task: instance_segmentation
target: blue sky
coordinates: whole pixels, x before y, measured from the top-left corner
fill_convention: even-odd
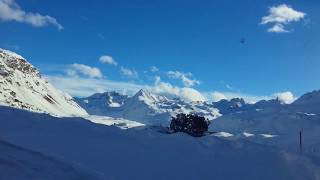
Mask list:
[[[58,0],[54,1],[36,0],[0,0],[0,47],[19,53],[40,69],[53,84],[75,96],[83,96],[95,92],[114,90],[131,93],[142,87],[147,87],[159,93],[167,93],[176,95],[185,94],[184,90],[193,95],[195,91],[208,99],[212,99],[212,92],[229,97],[240,96],[251,100],[272,97],[277,93],[291,91],[295,97],[312,90],[319,89],[320,79],[318,78],[319,72],[320,39],[319,32],[320,2],[316,0],[301,1],[297,0],[283,1],[267,0],[263,1],[245,0],[204,1],[186,0],[149,0],[75,1]],[[98,59],[102,56],[108,56],[103,63]]]

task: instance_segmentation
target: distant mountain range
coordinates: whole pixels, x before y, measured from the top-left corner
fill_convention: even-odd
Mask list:
[[[188,103],[179,99],[170,99],[164,96],[154,94],[147,90],[142,89],[133,96],[131,97],[114,92],[98,93],[93,95],[86,98],[75,98],[75,101],[82,107],[90,114],[123,118],[132,120],[137,121],[141,123],[152,125],[168,125],[170,118],[176,114],[181,113],[196,113],[205,117],[212,120],[220,116],[220,115],[217,109],[212,106],[214,105],[203,102],[194,102]]]
[[[9,106],[59,116],[78,116],[95,115],[126,119],[149,125],[159,125],[166,126],[169,124],[171,117],[179,113],[194,113],[205,117],[213,122],[214,130],[223,129],[230,131],[242,130],[240,131],[249,130],[254,128],[270,127],[270,125],[261,125],[261,123],[272,124],[273,127],[268,129],[276,129],[275,124],[280,124],[275,119],[284,119],[280,122],[285,122],[294,119],[308,119],[317,117],[320,112],[320,91],[314,91],[303,95],[291,104],[285,104],[277,99],[259,101],[253,104],[247,103],[242,98],[236,98],[229,100],[223,100],[211,103],[207,102],[187,102],[180,99],[171,99],[165,96],[158,95],[143,89],[131,97],[114,92],[98,93],[88,97],[82,98],[74,98],[56,89],[41,76],[40,72],[25,59],[21,56],[7,50],[0,49],[0,105]]]

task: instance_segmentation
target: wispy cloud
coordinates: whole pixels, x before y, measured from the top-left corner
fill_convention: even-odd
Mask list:
[[[155,66],[151,66],[150,69],[151,72],[158,72],[159,70],[159,68]]]
[[[138,78],[138,72],[132,69],[127,68],[123,67],[121,67],[120,70],[121,74],[130,78]]]
[[[268,29],[267,31],[269,32],[282,33],[286,33],[291,31],[285,30],[285,29],[284,25],[280,24],[275,24],[275,25]]]
[[[283,5],[274,6],[270,7],[269,10],[269,15],[262,17],[261,24],[268,24],[270,23],[274,25],[272,27],[268,29],[268,33],[269,32],[281,33],[290,32],[289,30],[285,29],[285,25],[286,25],[293,22],[297,22],[303,19],[306,15],[306,13],[295,10],[291,7],[285,4],[281,4]]]
[[[193,75],[189,72],[190,73],[185,73],[178,71],[168,71],[167,74],[169,78],[178,79],[180,79],[184,85],[184,86],[189,87],[190,87],[200,84],[200,81],[199,81],[195,79],[191,79]]]
[[[100,57],[99,60],[100,62],[104,64],[108,64],[112,65],[117,66],[118,63],[110,56],[106,55],[104,55]]]
[[[63,26],[54,18],[50,16],[46,15],[42,15],[38,13],[25,12],[15,1],[16,0],[0,0],[0,20],[5,21],[13,21],[25,23],[30,24],[33,26],[37,27],[41,27],[49,25],[52,25],[56,27],[60,30],[62,30]]]

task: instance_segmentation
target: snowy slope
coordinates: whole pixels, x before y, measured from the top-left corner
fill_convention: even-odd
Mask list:
[[[49,113],[53,115],[61,116],[86,115],[86,111],[73,101],[72,97],[56,89],[49,83],[44,79],[40,75],[39,71],[22,57],[12,52],[6,50],[0,49],[0,104],[2,105],[25,109],[32,111]]]
[[[97,93],[85,98],[74,98],[74,100],[90,114],[97,115],[101,115],[116,116],[120,108],[125,102],[128,98],[128,96],[127,95],[123,95],[116,92],[107,92],[103,93]]]
[[[100,94],[96,94],[92,96],[85,98],[76,98],[76,100],[79,104],[81,106],[89,112],[89,114],[97,115],[101,115],[127,119],[136,121],[144,124],[153,125],[160,125],[167,126],[172,116],[174,116],[179,113],[195,113],[204,116],[210,120],[214,119],[220,115],[217,109],[212,107],[212,105],[205,102],[185,102],[181,100],[177,99],[170,99],[164,96],[154,94],[147,90],[142,89],[133,96],[129,97],[113,92],[108,92]],[[119,104],[119,106],[110,106],[110,104],[115,104]],[[113,101],[110,103],[110,98]]]
[[[70,179],[79,180],[85,180],[89,179],[91,180],[100,179],[104,179],[94,172],[90,172],[82,168],[75,165],[71,165],[56,158],[34,151],[0,140],[0,180],[23,180],[28,179],[37,180],[55,180],[59,179],[72,180]]]
[[[303,95],[291,104],[290,105],[289,107],[291,111],[301,112],[311,114],[319,114],[320,116],[320,91],[318,90],[319,91],[314,91]]]
[[[320,116],[297,112],[292,112],[287,109],[267,109],[269,110],[252,111],[244,112],[233,114],[225,115],[216,119],[211,125],[211,130],[218,131],[225,131],[233,133],[240,133],[245,131],[247,132],[258,133],[265,132],[263,133],[281,134],[285,134],[296,133],[300,130],[310,130],[317,127],[320,127]]]
[[[222,115],[226,115],[236,113],[247,112],[254,111],[252,112],[259,111],[264,110],[264,111],[272,109],[280,109],[286,105],[277,99],[266,100],[262,100],[255,103],[254,104],[248,103],[245,102],[244,99],[238,98],[234,98],[230,100],[224,100],[224,99],[217,102],[213,102],[213,106],[219,110],[219,111]]]
[[[89,115],[87,116],[83,116],[81,117],[95,123],[100,124],[111,126],[115,126],[122,129],[136,128],[140,127],[144,127],[146,125],[135,121],[131,121],[126,119],[120,118],[114,118],[105,116],[101,116]]]
[[[302,96],[291,104],[283,104],[277,100],[260,101],[254,104],[247,105],[235,113],[230,113],[220,117],[215,120],[211,125],[212,130],[225,131],[229,132],[238,133],[245,131],[252,131],[259,132],[263,131],[268,132],[279,134],[285,134],[296,133],[301,130],[306,130],[308,131],[312,129],[320,126],[320,91],[313,91]]]
[[[117,180],[130,179],[150,180],[175,179],[191,180],[198,179],[222,179],[226,180],[243,179],[258,179],[262,180],[279,179],[302,180],[316,180],[320,178],[319,158],[312,158],[307,155],[300,155],[269,146],[261,145],[244,140],[226,140],[213,136],[194,138],[184,134],[162,134],[147,128],[122,130],[118,128],[100,125],[78,118],[57,118],[47,115],[18,110],[13,114],[11,108],[5,107],[0,107],[0,137],[6,141],[27,149],[52,157],[63,157],[63,164],[76,164],[86,169],[90,172],[95,172],[102,175],[104,179],[113,179]],[[16,150],[11,150],[4,154],[13,157],[20,156]],[[16,160],[8,158],[7,164]],[[69,179],[67,175],[58,179]],[[5,171],[4,175],[9,172]]]
[[[245,106],[247,105],[244,100],[245,99],[238,98],[234,98],[230,100],[223,99],[217,102],[213,102],[213,106],[218,109],[221,114],[226,114],[233,113],[239,111]]]
[[[300,151],[299,146],[299,133],[302,132],[303,146],[302,151],[306,153],[316,155],[318,158],[320,154],[320,145],[319,141],[320,133],[320,115],[318,114],[320,105],[319,91],[313,91],[315,92],[305,94],[293,103],[288,105],[280,104],[277,100],[263,101],[251,106],[257,110],[248,109],[245,111],[241,111],[237,113],[229,114],[224,115],[216,119],[210,126],[210,131],[222,131],[231,133],[237,136],[243,136],[250,137],[249,140],[254,142],[273,145],[285,149],[294,149],[294,151]],[[264,140],[256,138],[262,136],[266,138]],[[270,136],[272,140],[269,140]]]
[[[165,105],[170,102],[169,101],[166,97],[152,94],[152,93],[146,90],[140,90],[140,91],[136,93],[133,97],[128,98],[128,99],[120,109],[119,116],[124,118],[126,119],[135,120],[142,123],[147,124],[159,125],[163,124],[167,124],[167,123],[170,118],[170,113],[160,106]]]

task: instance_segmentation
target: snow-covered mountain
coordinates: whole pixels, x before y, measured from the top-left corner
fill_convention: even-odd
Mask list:
[[[25,59],[21,56],[17,54],[7,50],[0,49],[0,105],[10,106],[12,107],[30,110],[31,111],[48,113],[53,115],[60,116],[87,115],[86,111],[73,101],[72,97],[60,91],[55,88],[43,78],[38,70]]]
[[[245,102],[245,100],[241,98],[234,98],[230,100],[228,100],[224,99],[217,102],[213,102],[213,106],[218,109],[221,114],[224,115],[251,111],[256,112],[254,111],[259,111],[263,110],[265,111],[267,110],[280,109],[286,105],[277,99],[263,100],[261,100],[255,103],[254,104]]]
[[[164,96],[154,94],[147,90],[143,89],[133,95],[135,96],[130,97],[113,92],[108,92],[100,94],[96,94],[92,96],[85,98],[75,98],[76,102],[85,109],[91,114],[96,115],[101,115],[127,119],[150,125],[168,125],[171,117],[179,113],[195,113],[204,116],[209,119],[212,120],[219,116],[220,116],[218,110],[211,105],[205,102],[186,102],[179,99],[170,99]],[[111,106],[109,105],[116,102],[117,106]],[[110,104],[110,98],[113,101]]]
[[[248,105],[250,109],[251,107],[252,109],[257,111],[261,110],[272,109],[277,109],[281,108],[285,106],[286,105],[277,99],[273,99],[269,100],[263,100],[259,101],[254,104]],[[248,110],[248,107],[247,108]]]
[[[134,120],[142,123],[147,124],[159,125],[166,124],[170,117],[170,112],[173,110],[172,103],[170,100],[163,96],[156,95],[146,90],[141,90],[138,92],[133,96],[127,99],[123,106],[119,108],[120,110],[118,115],[126,119]],[[166,109],[169,105],[171,109]]]
[[[211,125],[211,129],[215,131],[225,131],[234,133],[247,132],[254,133],[263,132],[275,134],[283,134],[281,135],[295,134],[302,130],[302,131],[315,132],[314,129],[320,129],[320,91],[313,91],[313,92],[304,94],[298,99],[291,104],[282,104],[278,99],[272,100],[263,100],[258,102],[254,104],[249,104],[244,106],[237,111],[237,113],[233,113],[225,114],[214,121]]]
[[[164,96],[157,95],[145,90],[141,90],[131,97],[114,92],[95,94],[89,97],[76,99],[83,109],[69,96],[57,90],[42,78],[38,70],[29,63],[22,57],[12,52],[0,49],[0,163],[0,179],[143,179],[254,179],[320,179],[320,144],[319,140],[320,124],[320,91],[315,91],[304,95],[293,103],[288,105],[282,103],[278,100],[265,100],[252,104],[248,104],[242,99],[223,100],[215,103],[201,102],[188,102],[178,99],[170,99]],[[168,125],[170,118],[178,113],[195,113],[214,121],[210,124],[210,130],[219,132],[203,137],[195,138],[182,133],[170,134],[159,132],[160,128],[143,125]],[[298,140],[300,130],[303,132],[303,150],[299,151]],[[49,115],[68,116],[82,116],[80,117],[54,117]],[[93,114],[110,116],[112,117],[95,116]],[[50,114],[37,113],[33,112],[45,112]],[[88,115],[84,109],[93,115]]]
[[[320,116],[320,90],[316,91],[314,91],[307,93],[303,95],[291,104],[290,103],[289,109],[292,111],[301,112],[311,114],[319,114]]]
[[[74,98],[74,100],[90,114],[95,115],[100,115],[117,116],[118,110],[119,112],[119,107],[123,106],[123,105],[128,98],[128,96],[127,95],[123,95],[116,92],[106,92],[104,93],[97,93],[85,98]]]
[[[227,114],[236,112],[243,108],[243,107],[247,105],[243,98],[234,98],[230,100],[223,99],[217,102],[213,102],[213,106],[218,109],[221,114]]]

